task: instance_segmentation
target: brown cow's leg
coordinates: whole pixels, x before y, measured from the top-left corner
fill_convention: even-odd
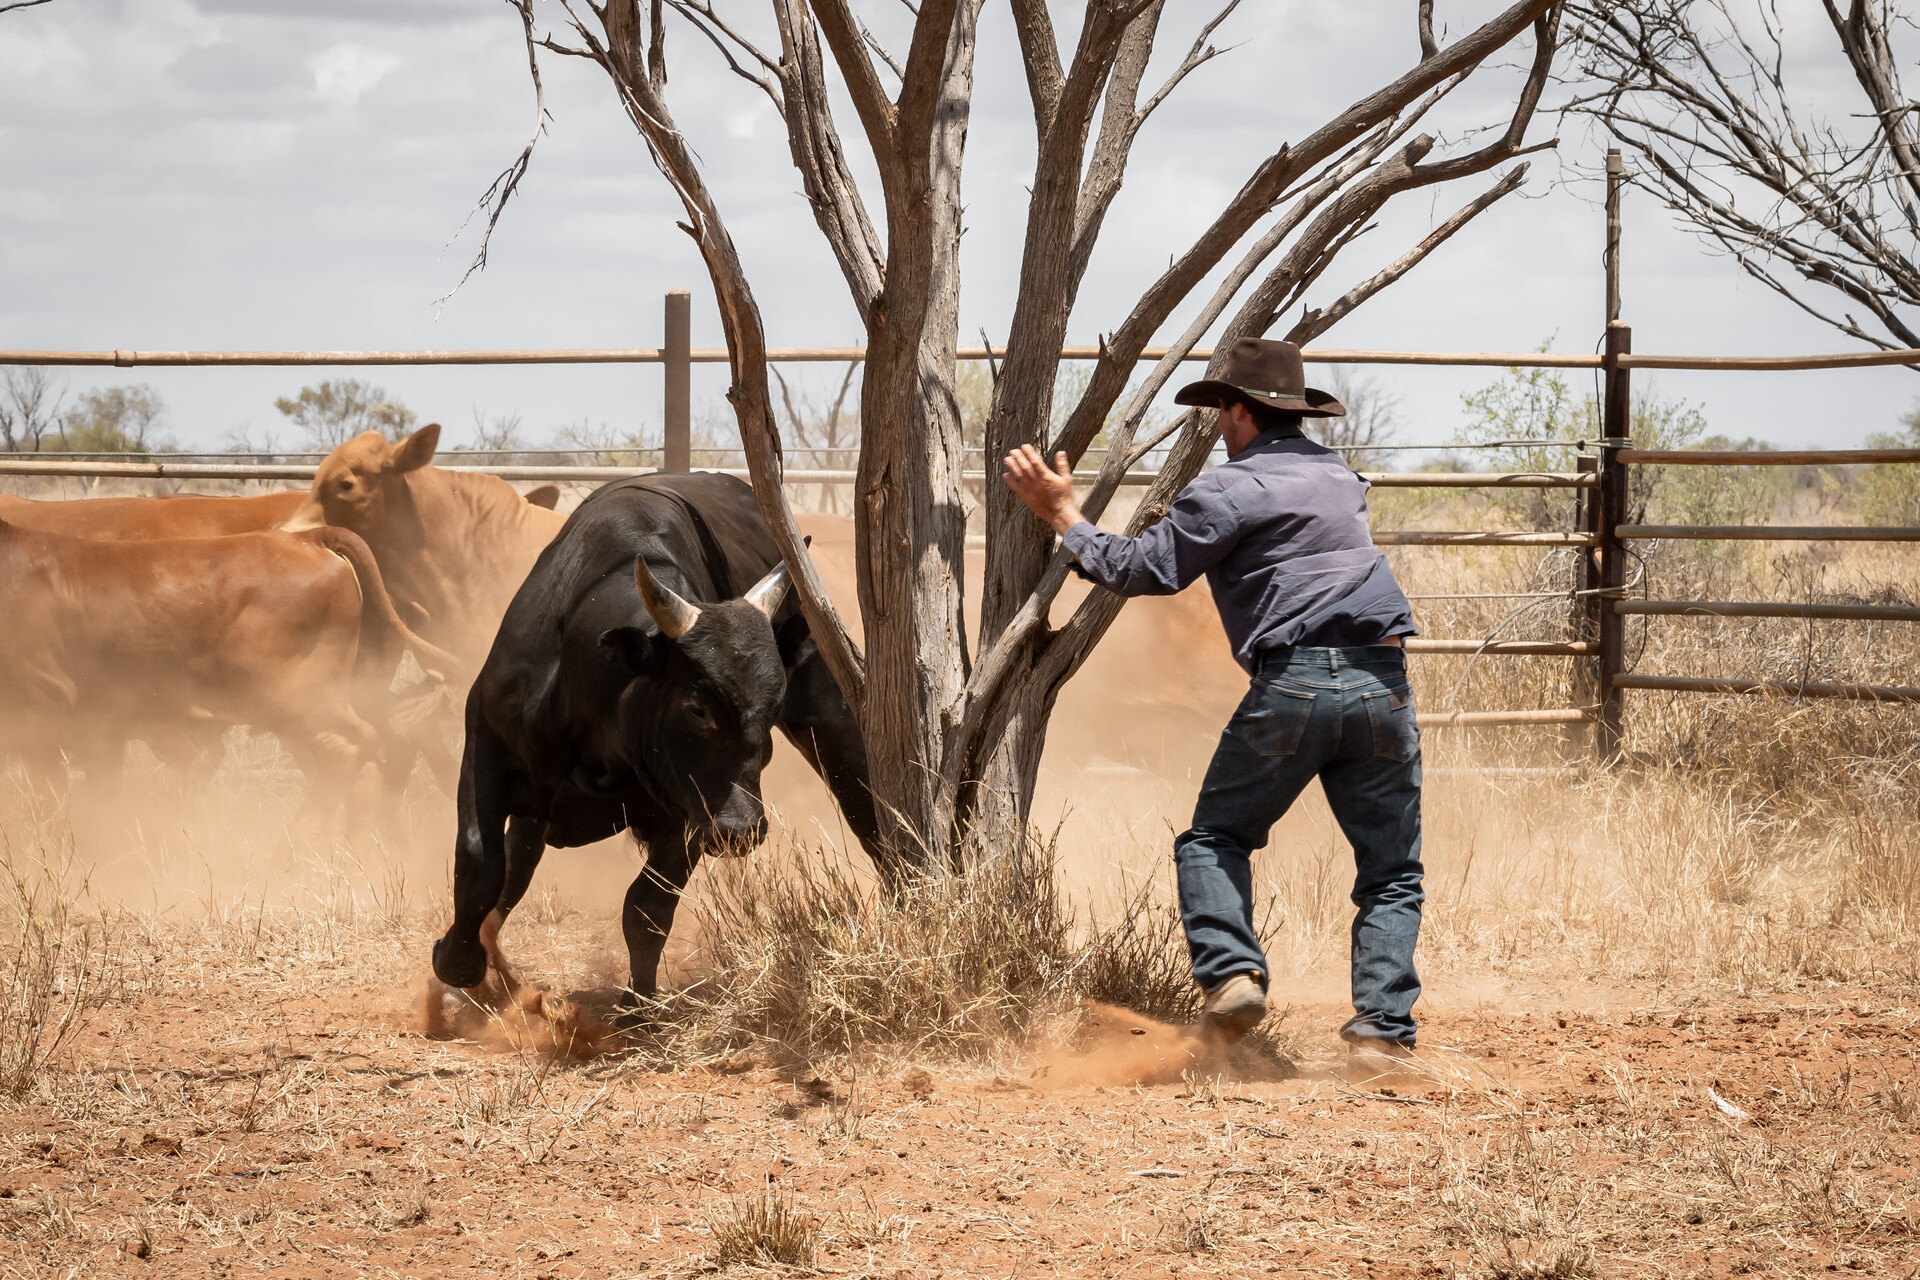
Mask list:
[[[644,1002],[656,996],[659,963],[682,892],[700,855],[688,846],[682,827],[648,841],[649,854],[647,863],[627,892],[621,923],[630,958],[630,991]],[[631,1022],[645,1016],[637,1009],[624,1013],[621,1020]]]
[[[375,742],[372,728],[350,711],[343,710],[336,716],[298,726],[269,725],[307,773],[310,785],[307,802],[299,824],[314,842],[325,840],[335,809],[345,805],[347,834],[351,837],[366,829],[378,805],[379,781],[373,758]]]

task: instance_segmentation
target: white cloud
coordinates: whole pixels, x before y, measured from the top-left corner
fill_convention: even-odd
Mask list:
[[[358,44],[335,44],[309,60],[318,96],[337,106],[352,107],[365,92],[403,65],[403,58],[390,51]]]

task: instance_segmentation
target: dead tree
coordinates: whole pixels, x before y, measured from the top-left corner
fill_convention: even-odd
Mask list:
[[[1121,601],[1096,592],[1058,629],[1048,614],[1068,567],[1050,532],[989,483],[982,633],[970,644],[962,614],[965,525],[961,426],[954,396],[963,164],[981,0],[917,0],[902,53],[889,53],[845,0],[766,0],[766,8],[701,0],[564,0],[566,31],[538,32],[530,0],[509,0],[519,13],[536,79],[540,50],[582,58],[602,68],[681,203],[711,279],[730,352],[734,409],[759,506],[787,560],[816,640],[863,725],[890,840],[934,864],[1023,830],[1054,698],[1116,617]],[[1090,258],[1143,126],[1189,74],[1218,55],[1209,39],[1238,3],[1224,0],[1162,84],[1144,78],[1167,7],[1163,0],[1085,0],[1076,37],[1063,50],[1046,0],[1010,0],[1038,143],[1015,308],[985,436],[989,461],[1025,442],[1078,459],[1104,426],[1112,443],[1085,509],[1097,516],[1131,462],[1170,439],[1166,461],[1131,524],[1135,532],[1154,521],[1202,466],[1217,436],[1211,414],[1187,414],[1149,441],[1134,438],[1151,402],[1202,336],[1266,335],[1395,196],[1489,171],[1529,149],[1527,133],[1553,64],[1560,12],[1555,0],[1522,0],[1448,45],[1432,39],[1431,0],[1410,4],[1408,43],[1420,56],[1404,74],[1367,91],[1304,137],[1254,159],[1240,188],[1192,243],[1181,246],[1102,340],[1103,353],[1060,432],[1046,439],[1061,343]],[[833,252],[866,332],[854,520],[864,652],[856,647],[806,557],[781,483],[783,466],[759,306],[699,160],[669,108],[667,19],[675,13],[778,110],[813,218]],[[1475,216],[1522,184],[1526,165],[1516,165],[1387,266],[1324,306],[1305,310],[1284,336],[1307,342],[1400,278]],[[1489,131],[1446,145],[1418,126],[1471,75],[1532,34],[1511,105]],[[879,190],[860,188],[832,104],[836,91],[851,101]],[[1179,312],[1189,321],[1110,425],[1146,345]],[[1225,280],[1194,305],[1196,289],[1225,262]]]
[[[60,429],[65,391],[43,366],[8,367],[0,376],[0,452],[39,452],[49,434]]]
[[[1858,99],[1819,119],[1795,103],[1784,70],[1784,33],[1778,10],[1769,0],[1618,0],[1569,5],[1569,31],[1585,84],[1565,110],[1597,119],[1633,158],[1630,181],[1656,197],[1710,244],[1730,255],[1743,270],[1812,315],[1851,337],[1888,350],[1920,347],[1911,309],[1920,305],[1920,105],[1904,97],[1888,32],[1901,18],[1897,6],[1882,0],[1822,1],[1833,45],[1858,84]]]

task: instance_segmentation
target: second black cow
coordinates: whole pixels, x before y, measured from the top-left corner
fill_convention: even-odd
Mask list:
[[[697,474],[617,481],[590,495],[540,557],[509,607],[467,703],[454,867],[454,920],[433,949],[434,974],[452,987],[473,987],[486,979],[488,941],[524,894],[546,847],[580,846],[629,830],[647,849],[647,863],[626,894],[622,919],[634,994],[654,995],[658,963],[683,887],[703,853],[744,853],[766,835],[759,781],[778,727],[826,780],[854,833],[880,863],[865,750],[854,718],[808,634],[777,551],[745,484],[728,476]]]

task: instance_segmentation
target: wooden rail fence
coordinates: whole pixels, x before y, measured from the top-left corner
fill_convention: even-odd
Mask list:
[[[1830,466],[1920,463],[1920,449],[1713,451],[1637,449],[1631,440],[1630,377],[1632,369],[1773,371],[1920,366],[1920,349],[1767,357],[1635,355],[1629,328],[1619,317],[1619,208],[1624,175],[1618,151],[1609,151],[1606,211],[1607,324],[1602,354],[1431,352],[1307,349],[1309,363],[1594,369],[1603,373],[1601,440],[1543,442],[1579,451],[1573,472],[1362,472],[1376,486],[1402,488],[1575,490],[1580,504],[1573,530],[1380,530],[1373,538],[1381,546],[1529,547],[1578,549],[1581,585],[1569,592],[1477,593],[1420,599],[1579,600],[1585,633],[1573,641],[1411,638],[1406,647],[1414,653],[1484,656],[1553,656],[1592,661],[1598,698],[1591,706],[1547,709],[1426,712],[1421,729],[1592,725],[1598,759],[1618,759],[1624,732],[1624,694],[1629,691],[1835,698],[1880,703],[1920,703],[1920,687],[1634,673],[1626,670],[1624,620],[1632,616],[1920,622],[1920,606],[1626,599],[1628,542],[1654,540],[1719,540],[1920,542],[1920,527],[1648,525],[1626,521],[1631,466]],[[662,364],[665,368],[665,428],[661,471],[691,470],[690,366],[728,361],[727,350],[690,347],[690,294],[678,290],[666,296],[665,343],[658,348],[425,351],[78,351],[0,350],[0,365],[156,367]],[[0,476],[310,481],[313,463],[110,459],[96,456],[0,457]],[[522,481],[601,482],[656,469],[636,466],[505,464],[450,467]],[[859,362],[861,348],[771,348],[774,362]],[[850,484],[857,476],[851,469],[795,469],[782,476],[790,484]],[[1063,359],[1096,360],[1107,354],[1098,346],[1064,347]],[[996,359],[1005,348],[958,347],[960,360]],[[1148,486],[1156,473],[1138,470],[1123,477],[1122,484]],[[1196,346],[1183,360],[1210,361],[1212,349]],[[1168,349],[1147,348],[1140,359],[1160,361]],[[990,478],[984,470],[963,473],[974,483]]]

